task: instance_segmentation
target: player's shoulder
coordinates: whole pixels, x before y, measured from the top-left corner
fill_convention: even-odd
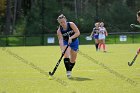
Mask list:
[[[71,25],[75,25],[75,23],[73,22],[67,22]]]
[[[71,28],[72,27],[76,27],[77,25],[73,22],[69,22]]]
[[[75,23],[71,21],[67,23],[74,24],[72,23]]]
[[[104,27],[99,27],[99,29],[107,29]]]

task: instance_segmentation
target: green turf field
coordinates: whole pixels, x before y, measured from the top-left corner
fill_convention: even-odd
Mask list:
[[[48,46],[26,47],[0,47],[0,93],[140,93],[140,54],[138,57],[132,67],[128,67],[127,63],[132,60],[135,55],[136,51],[140,45],[140,44],[111,44],[107,45],[107,53],[104,53],[100,51],[96,52],[94,46],[92,45],[81,45],[77,60],[77,62],[73,70],[73,78],[71,79],[67,79],[63,62],[61,63],[56,72],[54,76],[53,80],[49,80],[48,77],[48,73],[50,70],[51,72],[54,67],[60,56],[60,51],[59,46]]]

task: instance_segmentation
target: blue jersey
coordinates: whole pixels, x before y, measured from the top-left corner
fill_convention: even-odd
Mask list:
[[[99,33],[99,28],[93,28],[93,30],[94,36],[95,34],[98,35]]]
[[[94,39],[98,39],[99,32],[99,28],[95,28],[94,26],[93,31],[93,35]]]
[[[75,33],[71,27],[70,28],[70,24],[71,23],[67,22],[67,29],[65,31],[61,25],[60,27],[60,31],[63,37],[63,41],[64,45],[68,45],[68,41],[69,37],[70,37],[75,34]],[[71,49],[75,51],[78,51],[79,47],[79,41],[77,37],[73,39],[72,38],[72,43],[70,45]]]
[[[62,26],[60,26],[60,30],[64,40],[67,41],[68,41],[69,37],[70,37],[75,34],[75,33],[71,27],[70,28],[70,24],[71,23],[67,22],[67,29],[65,31]],[[74,38],[73,40],[72,38],[72,42],[76,40],[78,38]]]

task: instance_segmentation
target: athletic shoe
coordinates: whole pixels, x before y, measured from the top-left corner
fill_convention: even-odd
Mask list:
[[[99,49],[96,49],[96,51],[99,51]]]
[[[104,50],[103,52],[107,53],[105,52],[108,52]]]
[[[66,73],[68,78],[70,79],[71,77],[71,71],[67,71],[67,73]]]

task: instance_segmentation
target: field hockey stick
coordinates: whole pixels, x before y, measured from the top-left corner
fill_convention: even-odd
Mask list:
[[[133,28],[134,28],[135,24],[130,24],[130,27]]]
[[[138,52],[133,59],[132,62],[128,62],[128,65],[131,66],[132,66],[136,59],[138,55]]]
[[[52,72],[49,72],[49,75],[52,76],[53,76],[61,61],[66,51],[69,46],[69,43],[63,52],[60,58],[57,63]]]
[[[133,28],[140,28],[140,25],[132,24],[130,24],[130,27]]]

